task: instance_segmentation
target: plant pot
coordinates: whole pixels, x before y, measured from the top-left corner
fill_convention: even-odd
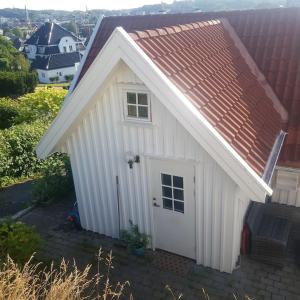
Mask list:
[[[141,257],[145,256],[145,248],[143,247],[139,248],[133,248],[132,251],[133,254],[139,257]]]

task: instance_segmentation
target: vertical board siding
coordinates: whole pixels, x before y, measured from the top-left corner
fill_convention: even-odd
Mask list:
[[[278,168],[274,174],[273,183],[273,189],[274,189],[272,197],[272,202],[298,207],[300,207],[300,169],[294,169]],[[284,172],[286,180],[285,181],[285,187],[280,181],[280,175]]]
[[[159,101],[151,94],[152,123],[146,124],[125,121],[123,115],[123,104],[122,89],[126,83],[138,86],[142,84],[138,78],[122,63],[102,93],[97,95],[83,117],[81,121],[67,138],[63,147],[70,155],[81,219],[84,228],[115,237],[119,235],[119,222],[121,228],[128,228],[128,221],[132,220],[143,232],[153,234],[153,219],[151,201],[151,190],[149,185],[151,173],[151,158],[179,159],[185,161],[193,161],[195,166],[196,224],[197,262],[223,271],[231,272],[235,265],[239,254],[240,237],[232,238],[235,231],[239,237],[245,207],[236,196],[238,187]],[[127,151],[140,155],[140,164],[135,164],[131,170],[126,161]],[[116,177],[117,175],[119,180],[119,216],[117,208],[118,203]]]

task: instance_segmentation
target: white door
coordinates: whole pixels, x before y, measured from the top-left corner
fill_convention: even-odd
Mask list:
[[[152,199],[155,234],[155,247],[184,256],[195,259],[196,252],[195,233],[195,207],[194,184],[194,166],[190,163],[185,163],[169,160],[151,160],[152,178]]]

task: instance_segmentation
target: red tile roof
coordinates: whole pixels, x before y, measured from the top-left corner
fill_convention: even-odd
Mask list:
[[[275,9],[242,11],[180,14],[135,16],[108,17],[103,19],[90,50],[89,54],[80,74],[79,79],[80,80],[113,31],[118,26],[122,26],[126,31],[143,30],[175,25],[195,22],[223,17],[227,18],[233,27],[260,69],[266,77],[268,81],[289,114],[289,121],[287,127],[288,135],[281,153],[280,164],[287,166],[295,166],[300,167],[300,54],[300,8],[290,8],[286,9]]]
[[[153,30],[139,31],[129,34],[133,39],[163,72],[192,102],[195,106],[250,166],[260,175],[262,175],[276,138],[281,128],[281,117],[275,109],[273,100],[266,92],[264,88],[252,71],[242,51],[238,46],[238,39],[228,21],[216,21],[202,22],[176,26]]]

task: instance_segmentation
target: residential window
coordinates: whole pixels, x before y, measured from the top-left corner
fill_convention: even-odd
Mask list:
[[[72,45],[69,45],[69,50],[72,51],[73,51],[73,49]]]
[[[182,213],[184,213],[184,188],[183,177],[168,174],[162,173],[161,174],[162,198],[163,202],[163,208],[166,209]]]
[[[131,92],[126,92],[126,115],[128,119],[137,119],[146,121],[150,121],[150,114],[151,116],[150,107],[150,101],[148,93],[142,92],[137,92],[129,91]]]
[[[44,79],[45,77],[45,73],[42,72],[41,74]]]
[[[67,50],[66,46],[63,46],[63,50],[65,54],[67,51]]]

